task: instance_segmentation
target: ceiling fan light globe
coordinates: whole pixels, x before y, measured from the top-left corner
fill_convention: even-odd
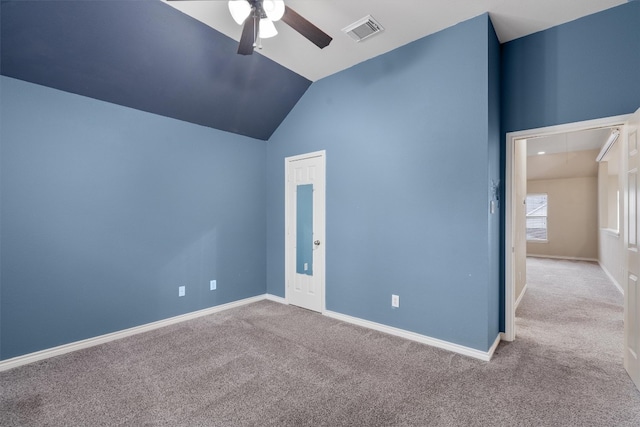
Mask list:
[[[277,35],[278,33],[276,28],[272,21],[268,18],[264,18],[260,20],[259,27],[259,37],[264,39],[273,37]]]
[[[263,0],[263,8],[267,16],[274,22],[280,20],[284,14],[285,10],[285,5],[283,0]]]
[[[245,21],[251,12],[251,7],[249,3],[245,0],[229,0],[228,5],[231,14],[233,18],[238,25],[242,25]]]

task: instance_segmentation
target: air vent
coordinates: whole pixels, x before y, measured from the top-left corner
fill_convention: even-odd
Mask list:
[[[384,31],[384,28],[370,15],[367,16],[348,26],[341,30],[344,32],[357,42],[362,41],[380,32]]]

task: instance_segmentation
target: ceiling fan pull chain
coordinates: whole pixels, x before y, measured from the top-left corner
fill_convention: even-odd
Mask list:
[[[253,16],[254,16],[253,20],[254,30],[254,41],[253,45],[254,49],[257,46],[259,38],[259,20],[257,17],[257,11],[255,7],[254,6],[253,12]]]

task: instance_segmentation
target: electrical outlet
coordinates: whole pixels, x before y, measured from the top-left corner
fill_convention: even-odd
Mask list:
[[[399,307],[399,296],[397,295],[393,295],[392,293],[392,303],[391,301],[392,307],[397,308]]]
[[[179,286],[178,296],[180,297],[185,296],[185,286]]]
[[[217,281],[215,280],[211,280],[210,283],[210,290],[212,290],[212,291],[217,289]]]

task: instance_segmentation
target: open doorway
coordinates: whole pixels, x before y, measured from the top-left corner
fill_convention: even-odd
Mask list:
[[[527,176],[527,145],[531,144],[532,155],[541,156],[540,152],[553,154],[559,164],[558,170],[568,172],[567,161],[571,156],[570,151],[590,151],[588,150],[572,150],[569,145],[577,143],[573,139],[579,140],[585,138],[571,138],[570,135],[578,136],[582,133],[610,133],[612,128],[622,126],[630,116],[614,117],[507,134],[505,233],[505,330],[503,338],[509,342],[516,338],[515,312],[518,302],[526,290],[526,259],[528,242],[525,232],[526,228]],[[556,250],[567,250],[550,245],[548,239],[540,230],[547,219],[543,218],[550,208],[541,196],[546,195],[543,185],[533,193],[540,197],[532,201],[532,227],[541,240],[530,244],[546,245],[536,248],[548,257],[553,257]],[[598,243],[600,229],[597,219],[599,210],[596,204],[593,208],[593,215],[596,219],[593,234],[588,240],[596,243],[571,245],[574,259],[600,259]],[[598,178],[590,177],[591,186],[596,185],[596,199],[600,186]],[[535,146],[535,139],[548,143],[548,149],[541,146]],[[600,155],[600,149],[592,148],[590,153],[583,156],[587,157],[593,155],[597,151]],[[566,244],[565,239],[559,239],[557,247]],[[591,164],[598,174],[600,167],[596,164]],[[554,179],[567,179],[559,176]],[[601,139],[600,146],[605,143]],[[576,158],[583,155],[575,155]]]
[[[617,193],[619,186],[616,157],[620,152],[617,144],[607,150],[607,160],[598,161],[600,151],[617,128],[601,127],[527,139],[525,216],[526,226],[526,254],[530,257],[552,258],[598,262],[599,258],[599,229],[606,228],[618,233],[619,214]],[[603,197],[607,192],[611,192],[612,206],[608,206],[608,197]]]

